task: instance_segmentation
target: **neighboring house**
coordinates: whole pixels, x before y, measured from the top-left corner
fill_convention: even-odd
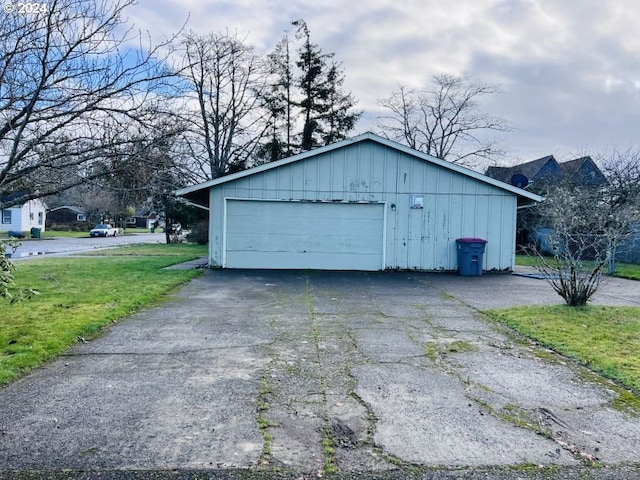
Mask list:
[[[459,166],[417,151],[370,133],[362,135],[271,163],[179,190],[177,194],[210,210],[209,254],[211,266],[233,268],[369,270],[406,269],[453,271],[457,269],[457,237],[479,237],[487,240],[483,270],[509,271],[514,268],[517,205],[541,201],[539,196]]]
[[[160,216],[156,213],[151,213],[147,216],[142,218],[143,219],[138,218],[137,220],[138,222],[138,226],[143,228],[147,228],[149,229],[154,227],[159,224],[158,223],[160,219]],[[145,222],[144,226],[140,225],[142,220]]]
[[[47,207],[43,201],[39,199],[35,199],[26,201],[10,207],[0,209],[0,231],[5,232],[11,231],[20,232],[28,232],[33,228],[38,228],[43,232],[45,229],[46,211]],[[5,196],[0,199],[0,205],[10,203],[24,194],[23,192],[19,192]]]
[[[47,225],[57,224],[61,224],[79,222],[87,222],[87,215],[85,210],[79,207],[73,206],[63,206],[50,209],[47,213]]]
[[[126,217],[126,226],[129,228],[140,228],[149,229],[153,227],[157,221],[158,217],[155,213],[143,213],[137,212],[135,217]]]
[[[601,186],[607,183],[606,177],[595,163],[588,155],[577,159],[561,163],[560,166],[566,178],[570,178],[574,184],[589,186]]]
[[[548,186],[554,182],[563,181],[575,185],[594,187],[604,186],[607,182],[606,177],[591,158],[586,156],[560,163],[555,159],[553,154],[533,161],[510,167],[489,167],[486,172],[487,176],[522,187],[525,187],[535,192],[544,192]],[[553,230],[543,225],[536,225],[537,220],[535,216],[529,217],[525,214],[521,217],[528,220],[520,223],[517,239],[517,245],[535,244],[540,252],[551,255],[555,253],[551,241]],[[621,248],[618,257],[625,260],[637,257],[636,245],[631,238]],[[626,256],[622,257],[623,250]]]
[[[509,167],[489,167],[486,172],[486,176],[508,183],[522,187],[528,186],[532,189],[539,191],[552,182],[562,180],[568,180],[576,185],[595,186],[606,184],[607,179],[592,159],[588,156],[561,163],[557,161],[552,154],[529,162]]]

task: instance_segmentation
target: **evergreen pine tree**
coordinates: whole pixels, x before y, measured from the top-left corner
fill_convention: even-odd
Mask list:
[[[291,42],[286,34],[267,58],[271,79],[271,86],[263,96],[263,105],[270,113],[269,140],[262,145],[259,154],[261,160],[272,161],[344,139],[349,131],[353,129],[361,112],[354,111],[355,100],[351,94],[344,92],[344,73],[339,63],[333,61],[334,53],[324,53],[318,45],[311,42],[310,31],[303,19],[291,23],[297,28],[295,38],[301,42],[296,51],[296,59],[291,58]],[[302,130],[296,132],[296,127]]]
[[[289,48],[291,44],[286,34],[275,48],[273,52],[267,56],[267,63],[271,78],[271,86],[265,93],[263,97],[263,104],[270,114],[269,127],[270,133],[268,142],[262,146],[259,155],[263,160],[272,161],[289,156],[293,154],[292,137],[292,108],[293,66],[291,61]]]

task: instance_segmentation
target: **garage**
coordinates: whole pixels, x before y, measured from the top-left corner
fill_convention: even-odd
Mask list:
[[[357,203],[272,201],[227,199],[226,203],[224,252],[223,266],[230,268],[358,270],[381,270],[384,266],[384,205],[380,203]]]
[[[212,267],[229,268],[353,270],[388,270],[456,271],[458,267],[456,239],[468,236],[487,240],[482,267],[482,271],[511,271],[515,265],[516,212],[541,201],[541,197],[514,186],[412,149],[371,133],[365,134],[178,190],[177,194],[193,204],[209,210],[209,263]]]

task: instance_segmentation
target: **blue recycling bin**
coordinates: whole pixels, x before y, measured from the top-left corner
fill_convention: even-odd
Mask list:
[[[458,257],[458,273],[462,276],[481,276],[483,272],[483,256],[487,240],[476,238],[460,238],[456,240]]]

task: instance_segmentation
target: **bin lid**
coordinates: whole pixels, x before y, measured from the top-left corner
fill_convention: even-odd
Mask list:
[[[488,243],[488,241],[484,239],[471,237],[466,237],[464,238],[460,238],[456,239],[456,242],[461,243]]]

